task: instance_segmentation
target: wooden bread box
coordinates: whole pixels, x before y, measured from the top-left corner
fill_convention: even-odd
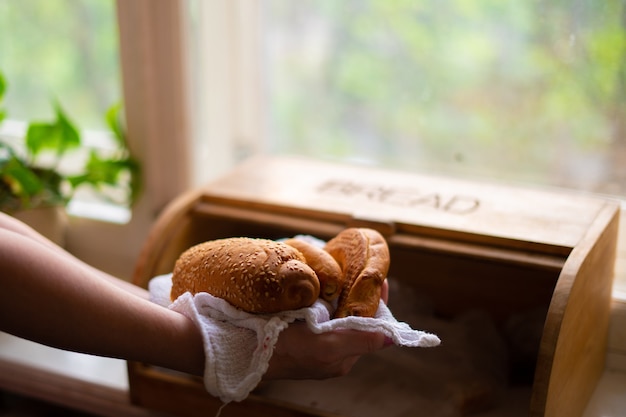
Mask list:
[[[277,239],[305,233],[327,240],[348,226],[377,228],[387,239],[391,254],[389,306],[399,320],[408,320],[412,327],[437,333],[442,339],[442,346],[434,348],[410,348],[392,347],[362,358],[348,376],[324,381],[281,381],[264,383],[242,403],[231,403],[221,411],[221,416],[334,416],[359,417],[367,415],[404,416],[471,415],[498,416],[581,416],[604,367],[619,213],[619,204],[598,197],[555,190],[518,188],[442,177],[420,175],[286,157],[250,159],[217,181],[180,197],[165,210],[155,224],[138,261],[133,282],[145,288],[152,277],[171,272],[177,256],[193,244],[224,237],[245,236]],[[206,393],[200,379],[135,362],[127,364],[132,403],[180,416],[214,416],[222,402]],[[490,322],[484,327],[464,327],[479,317]],[[453,327],[461,329],[462,336],[454,336]],[[458,347],[446,358],[442,352]],[[507,368],[494,370],[501,363]]]

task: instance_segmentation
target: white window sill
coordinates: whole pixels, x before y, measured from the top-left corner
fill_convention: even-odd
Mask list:
[[[67,207],[67,213],[71,216],[90,219],[109,223],[120,224],[126,224],[131,221],[132,211],[128,208],[122,206],[111,204],[107,204],[99,202],[91,202],[83,200],[72,200]]]

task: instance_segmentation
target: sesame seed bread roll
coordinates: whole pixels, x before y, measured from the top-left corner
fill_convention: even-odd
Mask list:
[[[319,296],[320,286],[316,274],[306,263],[304,256],[296,248],[271,240],[239,237],[210,241],[191,247],[178,258],[173,271],[171,297],[172,301],[187,291],[192,293],[205,292],[225,300],[234,306],[249,313],[274,313],[311,306]]]
[[[340,266],[344,275],[344,284],[338,302],[338,306],[334,314],[335,318],[351,316],[374,317],[377,310],[381,296],[382,285],[387,275],[390,263],[390,253],[385,239],[380,233],[372,229],[364,228],[348,228],[338,234],[326,244],[325,250],[335,258]]]
[[[285,241],[286,244],[295,248],[302,253],[307,263],[313,270],[316,274],[320,282],[320,297],[327,301],[332,301],[338,297],[342,288],[343,280],[343,274],[339,265],[335,259],[327,252],[322,248],[304,240],[296,238],[292,238]]]

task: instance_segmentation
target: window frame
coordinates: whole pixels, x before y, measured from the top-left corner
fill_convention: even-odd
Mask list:
[[[117,0],[117,13],[119,29],[122,84],[127,133],[131,150],[141,162],[143,174],[144,197],[150,200],[151,211],[158,212],[172,199],[190,185],[190,170],[188,162],[190,151],[190,130],[186,47],[184,9],[184,0],[172,0],[156,2],[148,0],[123,1]]]
[[[142,171],[142,190],[139,200],[132,209],[132,219],[125,225],[79,217],[72,218],[67,233],[66,248],[90,264],[116,275],[130,280],[134,264],[156,218],[169,203],[185,191],[201,185],[225,172],[246,156],[263,151],[264,130],[260,103],[263,95],[260,78],[262,73],[259,39],[261,4],[244,0],[210,2],[198,1],[194,10],[199,16],[192,16],[190,10],[194,0],[170,0],[166,1],[138,0],[131,1],[115,0],[119,36],[122,91],[129,147],[140,162]],[[200,62],[191,60],[190,28],[193,23],[192,18],[205,19],[197,34],[206,52]],[[196,75],[203,71],[202,78]]]
[[[191,186],[190,145],[191,126],[189,112],[189,99],[184,0],[153,1],[149,0],[136,0],[132,1],[116,0],[115,4],[116,10],[123,97],[127,138],[130,149],[141,164],[142,186],[140,197],[133,207],[131,220],[125,224],[118,224],[76,216],[71,217],[66,233],[66,249],[93,266],[130,281],[134,266],[155,219],[167,204]]]

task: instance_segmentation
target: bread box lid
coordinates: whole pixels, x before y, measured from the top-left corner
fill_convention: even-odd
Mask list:
[[[231,173],[212,183],[207,189],[203,199],[279,213],[287,208],[290,214],[327,218],[362,219],[394,226],[394,230],[418,226],[420,234],[454,240],[464,240],[498,246],[566,255],[582,238],[607,201],[587,195],[558,191],[521,188],[435,176],[411,174],[368,167],[328,163],[299,158],[284,158],[259,157],[248,160]]]

